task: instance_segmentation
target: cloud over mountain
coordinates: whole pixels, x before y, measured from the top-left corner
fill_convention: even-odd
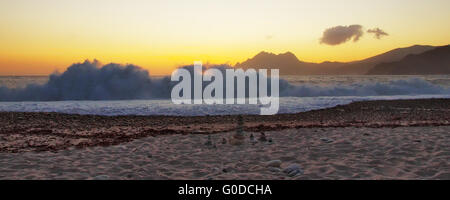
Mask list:
[[[374,34],[375,38],[380,39],[381,39],[381,37],[390,35],[381,29],[379,28],[374,28],[372,29],[367,30],[367,34],[368,33]]]
[[[356,25],[344,26],[337,26],[326,29],[323,33],[323,35],[321,39],[320,38],[320,43],[330,45],[338,45],[346,42],[352,39],[355,43],[356,42],[362,37],[364,33],[362,29],[363,27],[360,25],[354,24]]]

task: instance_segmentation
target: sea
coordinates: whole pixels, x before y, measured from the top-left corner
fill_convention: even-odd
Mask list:
[[[279,113],[295,113],[332,107],[357,101],[378,100],[413,99],[438,98],[450,98],[450,75],[410,75],[406,76],[374,75],[316,75],[312,76],[281,76],[280,78],[288,83],[289,87],[280,92]],[[219,115],[259,114],[261,105],[208,105],[204,104],[198,105],[176,105],[168,98],[131,99],[123,100],[82,100],[60,100],[56,101],[40,100],[25,96],[18,101],[1,101],[10,95],[30,90],[30,85],[45,85],[49,80],[49,76],[0,76],[0,95],[4,95],[0,100],[0,111],[29,112],[53,112],[75,114],[88,114],[114,116],[121,115],[142,115],[146,116],[153,115],[190,116]],[[165,77],[151,77],[155,80],[162,79]]]

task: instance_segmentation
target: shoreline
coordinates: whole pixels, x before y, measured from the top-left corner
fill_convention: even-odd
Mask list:
[[[51,113],[28,113],[0,112],[0,152],[55,151],[75,147],[80,148],[94,146],[104,146],[115,145],[146,137],[177,134],[211,134],[234,131],[236,129],[237,115],[180,117],[176,116],[106,116]],[[244,121],[244,131],[251,132],[274,131],[278,130],[306,128],[370,127],[374,128],[391,127],[389,128],[416,126],[450,126],[450,99],[421,99],[417,100],[395,100],[361,101],[335,107],[292,114],[281,114],[269,116],[249,115],[243,115]]]
[[[80,148],[96,146],[106,146],[115,145],[132,141],[136,139],[164,135],[211,134],[234,131],[236,129],[237,117],[232,115],[216,116],[199,116],[189,117],[167,116],[106,116],[51,113],[30,113],[0,112],[0,152],[56,151],[73,147]],[[423,126],[450,126],[450,99],[420,99],[416,100],[395,100],[361,101],[335,107],[292,114],[280,114],[271,116],[243,115],[244,121],[244,131],[249,132],[278,131],[289,129],[310,128],[334,128],[355,127],[386,128]]]

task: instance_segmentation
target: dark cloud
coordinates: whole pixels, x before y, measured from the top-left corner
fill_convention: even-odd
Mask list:
[[[362,37],[364,33],[361,25],[352,25],[348,26],[338,26],[326,29],[323,34],[322,38],[320,40],[321,43],[329,45],[338,45],[346,42],[352,39],[355,43],[356,42]]]
[[[373,28],[375,29],[370,29],[366,32],[373,34],[374,34],[375,38],[380,39],[382,38],[380,37],[386,36],[390,35],[389,34],[379,28]]]

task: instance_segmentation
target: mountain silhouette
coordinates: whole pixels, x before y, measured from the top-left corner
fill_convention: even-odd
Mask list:
[[[341,62],[326,62],[318,63],[304,62],[298,59],[293,53],[289,52],[279,54],[275,54],[263,51],[259,53],[255,56],[241,63],[237,63],[235,67],[244,69],[253,68],[280,69],[280,75],[355,75],[360,75],[365,74],[376,65],[383,63],[398,61],[411,54],[418,54],[437,48],[432,46],[415,45],[410,47],[396,49],[363,60],[345,63]]]
[[[386,63],[382,63],[377,65],[368,72],[368,74],[375,75],[401,75],[434,74],[450,74],[450,45],[439,47],[420,54],[411,54],[405,57],[399,61]]]
[[[406,56],[413,54],[418,54],[437,48],[433,46],[421,45],[415,45],[410,47],[402,48],[398,48],[378,55],[362,60],[349,63],[341,67],[336,71],[332,74],[360,75],[365,74],[375,66],[381,63],[391,62],[398,61],[402,59]]]
[[[247,69],[248,68],[264,68],[271,69],[275,68],[280,69],[280,74],[286,75],[291,74],[312,74],[311,69],[318,64],[313,63],[303,62],[298,59],[293,53],[289,52],[284,53],[280,54],[275,54],[262,51],[252,58],[242,63],[237,63],[234,67]]]

